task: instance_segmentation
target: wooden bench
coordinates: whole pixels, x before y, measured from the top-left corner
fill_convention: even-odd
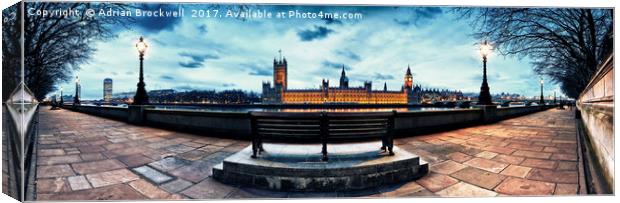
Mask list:
[[[263,150],[263,141],[268,141],[278,143],[322,143],[322,160],[327,162],[327,143],[354,141],[381,140],[382,144],[381,149],[388,152],[393,156],[393,139],[392,135],[394,127],[394,121],[395,111],[389,112],[370,112],[356,113],[324,112],[250,112],[251,122],[253,158],[256,158]]]

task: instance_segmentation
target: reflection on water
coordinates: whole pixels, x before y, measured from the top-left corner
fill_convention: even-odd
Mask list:
[[[248,108],[243,107],[239,108],[231,107],[232,108],[216,107],[185,106],[156,106],[156,109],[163,109],[172,110],[176,109],[191,110],[213,112],[244,112],[255,111],[278,112],[317,112],[321,111],[334,112],[379,112],[396,110],[398,112],[425,111],[451,110],[456,109],[462,109],[464,108],[444,107],[404,107],[386,108],[388,107],[372,108],[367,107],[361,108],[262,108],[258,107]]]

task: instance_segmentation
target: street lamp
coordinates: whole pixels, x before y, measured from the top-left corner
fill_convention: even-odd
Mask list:
[[[75,92],[73,105],[80,105],[80,101],[79,97],[80,91],[79,76],[76,76],[75,85],[76,83],[75,90],[77,92]]]
[[[480,94],[478,98],[478,105],[493,105],[487,81],[486,67],[487,57],[492,51],[492,47],[486,40],[480,45],[479,49],[481,56],[482,54],[483,64],[483,82],[482,82]]]
[[[540,102],[539,100],[540,105],[544,105],[544,100],[543,89],[544,81],[542,77],[540,79]]]
[[[147,93],[145,89],[145,85],[143,75],[143,66],[144,54],[148,46],[144,41],[143,37],[140,37],[139,42],[135,45],[139,53],[140,66],[139,81],[137,85],[137,89],[136,93],[134,97],[133,105],[144,105],[149,103],[148,101],[148,97]]]

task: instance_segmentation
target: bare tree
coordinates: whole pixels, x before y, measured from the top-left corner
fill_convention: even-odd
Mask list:
[[[530,58],[535,72],[546,75],[554,81],[559,83],[562,90],[568,97],[577,98],[586,86],[592,76],[596,72],[598,64],[602,62],[613,51],[613,9],[557,8],[458,8],[453,10],[463,19],[469,19],[475,31],[475,38],[492,40],[501,55],[513,55]]]
[[[18,5],[3,10],[3,17],[16,14],[17,20],[7,20],[3,26],[3,66],[10,69],[3,71],[3,99],[9,98],[7,93],[18,84],[20,72],[19,55],[21,23],[24,24],[24,77],[25,83],[34,93],[37,99],[41,100],[50,92],[56,90],[54,84],[68,81],[72,72],[78,69],[80,64],[86,63],[95,50],[92,46],[93,40],[104,40],[114,37],[114,28],[117,28],[131,18],[99,17],[89,17],[88,15],[70,16],[57,15],[53,16],[31,15],[26,14],[22,23],[19,18],[23,12]],[[122,9],[129,6],[123,4],[109,3],[71,3],[37,2],[25,2],[26,13],[29,9],[50,11],[70,9],[84,11],[88,9]]]

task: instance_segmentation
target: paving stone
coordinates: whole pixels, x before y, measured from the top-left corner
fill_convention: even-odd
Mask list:
[[[98,152],[94,152],[96,153],[81,153],[80,156],[81,157],[83,161],[94,161],[108,159],[104,155]]]
[[[160,187],[168,192],[172,193],[176,193],[181,191],[187,188],[192,185],[194,184],[190,182],[179,178],[177,180],[171,181],[160,186]]]
[[[501,172],[500,174],[510,176],[525,178],[531,169],[532,168],[522,166],[514,165],[510,165]]]
[[[469,167],[450,175],[455,178],[480,187],[488,189],[492,189],[495,187],[505,179],[505,176],[479,169],[475,168]]]
[[[195,149],[195,148],[180,144],[176,144],[178,145],[174,145],[164,148],[167,150],[178,154],[187,152]]]
[[[448,176],[436,173],[431,173],[427,175],[416,181],[417,183],[421,185],[428,190],[432,192],[436,192],[455,184],[459,181],[449,176]]]
[[[492,146],[487,146],[489,147],[484,148],[484,150],[501,154],[508,155],[516,151],[516,149],[508,148],[509,147]]]
[[[61,177],[72,176],[76,174],[73,171],[70,166],[65,164],[66,165],[62,165],[42,166],[37,166],[37,178],[52,178]]]
[[[174,157],[167,157],[165,158],[155,162],[149,163],[148,165],[159,170],[164,171],[170,171],[181,167],[187,165],[188,162],[184,160]]]
[[[554,190],[555,184],[553,183],[544,182],[524,179],[518,178],[509,178],[497,187],[496,191],[503,194],[512,195],[521,195],[525,196],[525,195],[529,196],[534,195],[552,195]]]
[[[495,173],[497,173],[501,172],[504,168],[508,166],[508,164],[503,163],[495,161],[485,159],[481,158],[474,158],[464,163],[466,165],[485,170]]]
[[[408,197],[413,195],[413,194],[426,189],[419,184],[414,181],[412,181],[407,183],[400,185],[397,186],[391,190],[380,190],[380,191],[384,197]]]
[[[153,161],[152,159],[141,154],[135,154],[133,155],[121,156],[117,157],[117,159],[128,167],[135,167],[139,166],[144,165]]]
[[[526,158],[513,156],[500,154],[491,159],[493,160],[505,163],[512,164],[519,164],[525,160],[525,159]]]
[[[558,183],[556,186],[555,190],[554,195],[576,195],[578,192],[578,185],[576,184],[565,184]]]
[[[60,156],[53,156],[39,157],[37,160],[37,165],[51,165],[64,164],[80,162],[82,161],[79,155],[64,155]]]
[[[152,182],[157,183],[155,184],[160,184],[173,179],[173,178],[154,169],[148,166],[142,166],[137,168],[131,169],[135,172],[143,176]]]
[[[168,192],[164,191],[153,185],[144,180],[140,179],[135,181],[129,182],[129,185],[137,191],[150,199],[165,199],[170,195]]]
[[[448,154],[447,157],[454,161],[461,163],[462,163],[471,159],[473,157],[466,154],[459,152],[455,152]]]
[[[50,194],[43,197],[39,195],[37,196],[37,200],[53,200],[57,201],[68,200],[72,201],[81,200],[121,200],[125,201],[132,200],[143,200],[145,197],[129,186],[124,184],[118,184],[111,186],[98,188],[87,190],[82,190],[64,193],[60,193]]]
[[[478,187],[464,182],[460,182],[436,193],[440,196],[445,197],[490,197],[495,196],[498,194],[496,192]]]
[[[125,168],[126,166],[120,162],[114,159],[109,159],[105,160],[95,161],[90,162],[76,163],[72,164],[73,169],[79,174],[89,174],[101,172],[106,171],[110,171],[116,169]]]
[[[487,151],[483,151],[483,152],[476,154],[475,157],[477,157],[487,159],[491,159],[499,154],[496,154],[498,153]]]
[[[78,147],[78,150],[82,153],[86,153],[101,152],[106,150],[106,149],[100,146],[96,145],[89,145],[87,146],[82,146]]]
[[[230,186],[222,184],[216,181],[211,178],[207,178],[207,179],[181,192],[182,194],[195,199],[222,199],[232,192],[235,188]]]
[[[68,177],[67,179],[72,190],[79,190],[90,189],[92,188],[89,183],[86,179],[85,176],[70,176],[72,177]]]
[[[170,171],[170,174],[190,181],[196,183],[200,182],[212,174],[212,167],[216,164],[207,160],[202,160],[200,161],[196,161],[194,162],[190,165],[181,167],[177,169]]]
[[[437,173],[444,174],[448,175],[467,167],[467,166],[456,162],[451,160],[449,160],[436,164],[432,165],[431,169],[432,171]]]
[[[555,161],[538,159],[534,159],[528,158],[519,165],[536,168],[551,169],[557,168],[556,167],[557,163]]]
[[[526,157],[530,158],[545,159],[549,159],[551,155],[551,153],[544,152],[540,152],[521,150],[517,150],[519,151],[515,151],[512,155]]]
[[[563,161],[559,161],[556,170],[567,170],[576,171],[578,167],[577,162]]]
[[[186,160],[193,161],[199,160],[206,156],[210,154],[210,153],[200,150],[194,150],[187,152],[177,155],[177,157],[181,158]]]
[[[65,153],[63,149],[39,149],[37,153],[38,156],[54,156],[65,155]]]
[[[40,179],[36,180],[36,189],[37,193],[52,193],[65,192],[70,191],[70,190],[64,178],[52,178],[48,179]]]
[[[91,174],[86,175],[87,178],[94,188],[101,187],[122,183],[123,183],[139,179],[139,177],[128,170],[126,169],[118,169],[118,170],[102,172],[101,173]]]
[[[527,177],[528,179],[557,183],[578,183],[578,173],[576,173],[572,171],[558,171],[542,169],[533,169],[529,174]]]
[[[570,161],[576,161],[578,160],[577,155],[573,154],[562,154],[554,153],[551,157],[551,159],[557,160]]]

